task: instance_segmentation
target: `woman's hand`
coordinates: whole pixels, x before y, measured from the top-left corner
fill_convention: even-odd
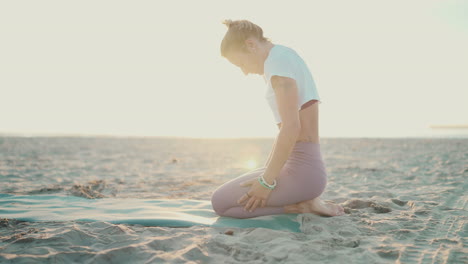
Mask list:
[[[244,210],[252,212],[260,205],[261,207],[265,207],[268,198],[272,190],[268,189],[260,184],[258,178],[254,178],[241,183],[240,182],[240,186],[244,187],[245,186],[251,185],[251,189],[238,200],[238,204],[241,204],[247,201],[246,206],[245,204]]]

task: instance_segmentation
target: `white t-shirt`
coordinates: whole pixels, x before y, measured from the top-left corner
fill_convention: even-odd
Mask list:
[[[271,49],[267,58],[264,63],[264,79],[267,84],[267,88],[265,93],[265,97],[273,113],[274,118],[277,123],[281,123],[281,118],[279,114],[278,108],[274,91],[271,84],[271,77],[275,75],[287,77],[295,79],[298,91],[298,112],[304,104],[309,101],[315,99],[321,103],[319,95],[313,78],[306,64],[300,56],[291,48],[281,45],[275,44]]]

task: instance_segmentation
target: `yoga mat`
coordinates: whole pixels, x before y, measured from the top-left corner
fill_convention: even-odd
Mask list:
[[[252,218],[242,219],[218,216],[212,209],[211,201],[186,199],[147,199],[125,198],[111,198],[89,199],[72,196],[40,195],[27,195],[23,196],[6,194],[0,194],[0,217],[32,222],[49,221],[103,221],[118,224],[138,224],[146,226],[187,227],[197,225],[219,227],[238,227],[242,228],[259,227],[296,232],[300,232],[300,225],[297,220],[297,214],[288,214],[261,216]]]

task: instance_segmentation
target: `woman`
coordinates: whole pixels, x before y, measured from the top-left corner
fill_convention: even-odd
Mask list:
[[[279,129],[279,132],[265,167],[246,173],[220,186],[213,192],[211,200],[214,211],[219,215],[237,218],[248,218],[265,215],[292,213],[313,213],[324,216],[336,216],[345,214],[341,205],[323,202],[319,197],[324,190],[327,182],[327,176],[320,150],[318,130],[318,103],[320,99],[310,72],[305,63],[295,51],[290,48],[273,43],[263,36],[263,30],[258,26],[247,20],[225,20],[228,30],[221,44],[221,55],[240,68],[246,76],[248,73],[262,75],[267,85],[265,97],[271,108]]]

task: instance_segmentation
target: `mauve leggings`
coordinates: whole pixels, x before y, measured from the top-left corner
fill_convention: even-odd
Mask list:
[[[265,207],[258,207],[252,212],[244,211],[244,207],[246,203],[238,204],[237,202],[252,186],[241,187],[240,183],[249,179],[256,178],[265,171],[265,167],[259,168],[244,174],[219,186],[213,193],[211,199],[212,206],[217,215],[238,218],[248,218],[266,215],[281,214],[285,214],[284,206],[315,198],[321,195],[325,188],[327,183],[327,176],[324,162],[321,155],[319,143],[299,141],[295,145],[288,159],[281,170],[279,175],[276,179],[277,185],[270,194]]]

